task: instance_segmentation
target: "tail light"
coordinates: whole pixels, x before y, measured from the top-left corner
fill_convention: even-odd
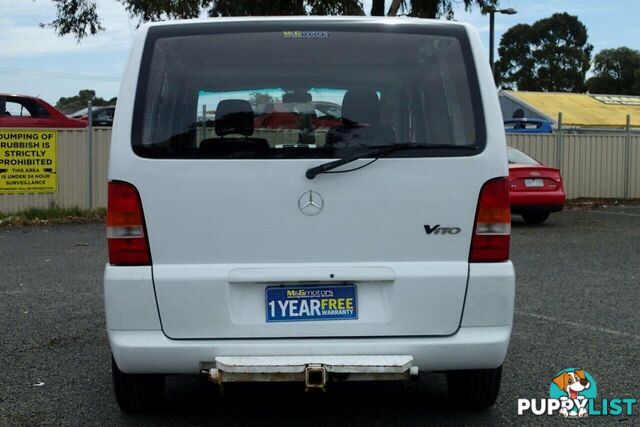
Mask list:
[[[495,262],[509,260],[511,221],[507,178],[498,178],[486,182],[481,190],[477,209],[469,259],[470,262]]]
[[[151,265],[151,259],[141,202],[138,192],[134,186],[126,182],[110,181],[108,187],[107,232],[109,262],[113,265]]]

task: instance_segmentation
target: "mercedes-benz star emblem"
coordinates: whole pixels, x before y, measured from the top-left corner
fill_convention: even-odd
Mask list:
[[[324,202],[320,194],[314,191],[310,190],[301,195],[298,201],[298,205],[299,209],[304,215],[311,216],[317,215],[321,212],[323,208]]]

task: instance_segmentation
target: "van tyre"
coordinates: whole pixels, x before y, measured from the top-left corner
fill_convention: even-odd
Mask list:
[[[446,374],[449,394],[453,404],[457,406],[461,406],[468,409],[486,409],[493,405],[496,401],[500,389],[502,366],[494,369],[453,371]]]
[[[548,218],[550,214],[549,212],[529,212],[527,213],[522,213],[522,218],[523,216],[524,221],[530,224],[540,224],[545,222]]]
[[[133,414],[141,413],[153,408],[161,402],[164,394],[164,376],[151,374],[127,374],[121,371],[112,356],[112,373],[113,385],[116,399],[121,410],[126,413]]]

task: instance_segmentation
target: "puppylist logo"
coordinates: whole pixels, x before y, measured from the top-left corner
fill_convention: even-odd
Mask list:
[[[637,398],[597,398],[597,385],[593,377],[585,370],[573,368],[567,368],[557,373],[550,382],[548,399],[518,399],[518,416],[529,412],[535,415],[560,415],[564,417],[611,416],[625,415],[629,416],[636,413]]]
[[[555,399],[560,401],[561,406],[559,413],[566,417],[581,417],[589,415],[587,405],[590,399],[595,399],[597,395],[597,387],[595,382],[589,373],[583,370],[575,369],[569,369],[560,372],[552,379],[549,392],[551,399]]]

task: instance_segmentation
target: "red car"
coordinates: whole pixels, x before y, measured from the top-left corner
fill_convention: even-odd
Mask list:
[[[88,124],[81,120],[72,119],[67,117],[61,112],[40,98],[27,96],[7,94],[0,94],[0,128],[5,128],[9,127],[16,128],[85,128]]]
[[[518,150],[508,147],[507,151],[509,166],[509,193],[512,213],[521,215],[527,223],[540,224],[547,220],[551,212],[557,212],[563,209],[566,197],[564,191],[561,175],[558,169],[545,166]]]
[[[294,110],[290,103],[284,103],[280,102],[272,105],[263,106],[256,111],[256,117],[254,121],[254,125],[256,129],[264,128],[269,129],[296,129],[300,130],[304,129],[305,125],[304,121],[305,115]],[[313,104],[312,112],[307,113],[309,123],[306,124],[314,129],[324,127],[330,128],[342,125],[340,118],[341,112],[341,106],[330,102],[322,101],[307,101]]]

